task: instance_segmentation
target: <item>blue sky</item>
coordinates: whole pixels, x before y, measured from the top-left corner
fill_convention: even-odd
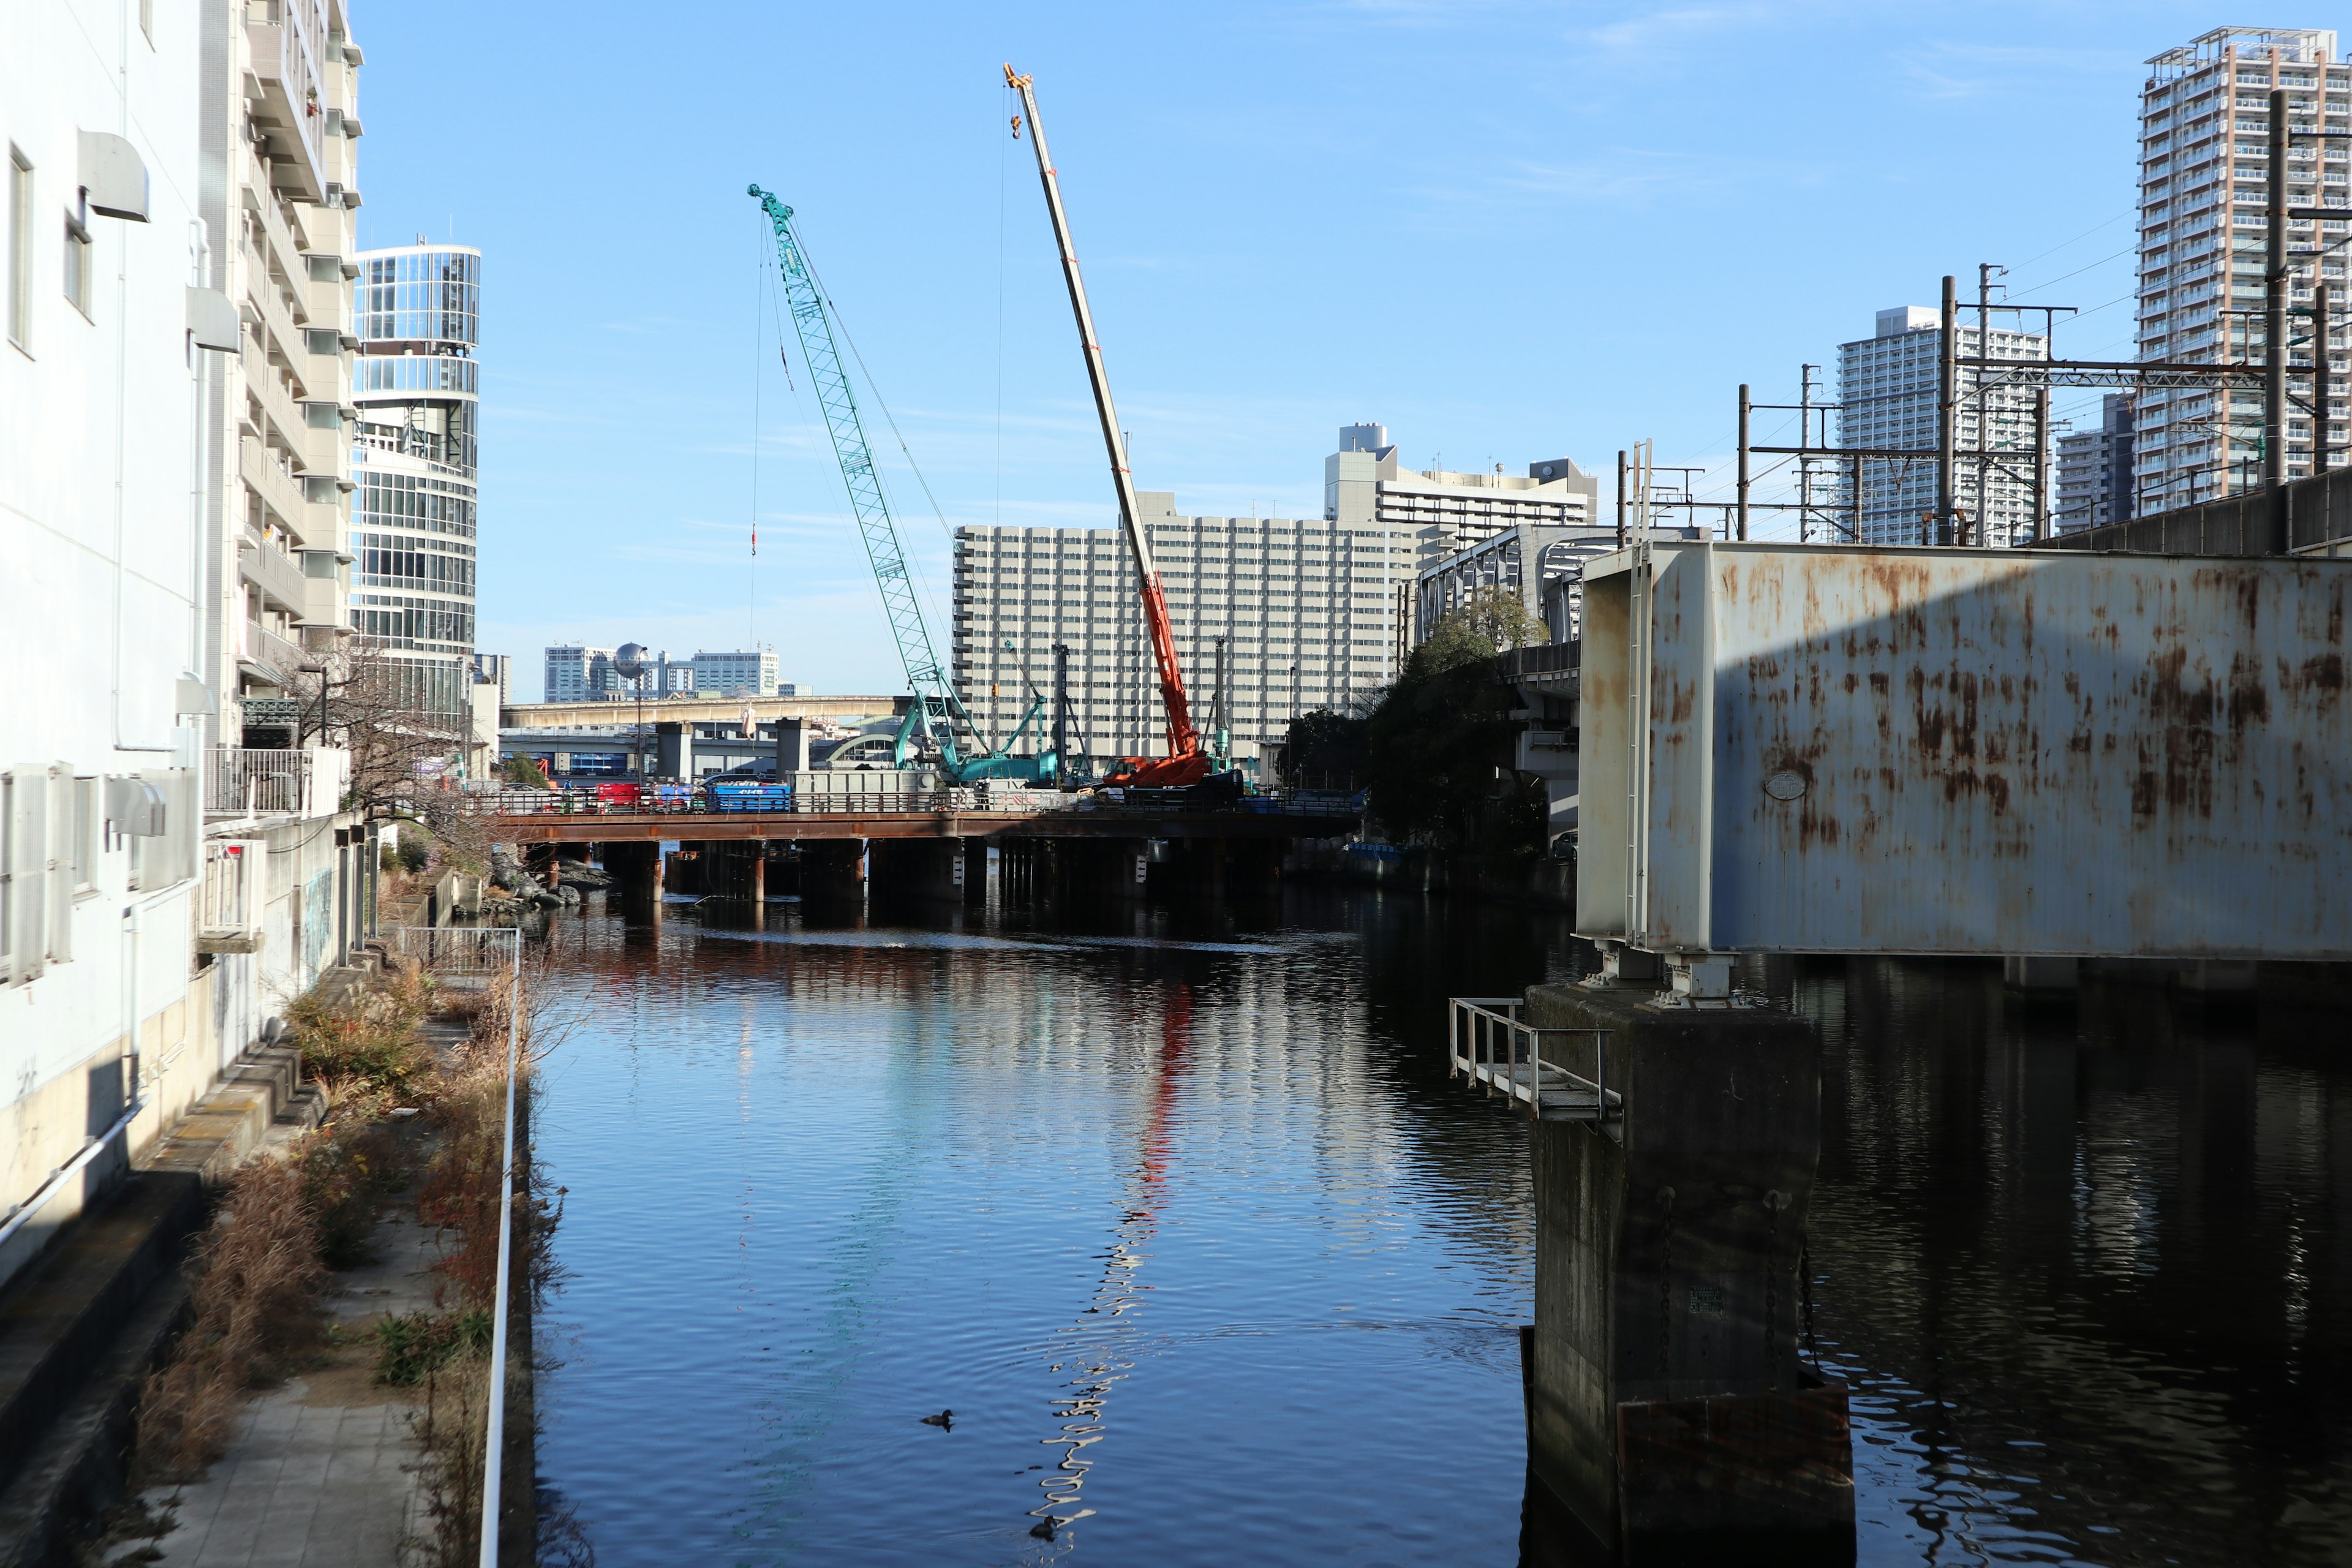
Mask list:
[[[1425,4],[1412,0],[1227,6],[355,4],[362,72],[362,243],[453,238],[485,249],[480,647],[518,656],[528,697],[546,641],[638,639],[679,653],[772,641],[788,678],[822,691],[886,692],[904,685],[794,344],[788,388],[761,302],[772,254],[746,184],[756,180],[797,207],[812,255],[947,522],[1110,523],[1114,507],[1028,146],[1010,140],[1001,61],[1034,73],[1140,484],[1193,511],[1319,513],[1322,461],[1343,422],[1383,420],[1412,467],[1473,468],[1566,455],[1606,471],[1619,447],[1654,437],[1661,464],[1726,464],[1739,381],[1768,403],[1794,401],[1800,363],[1826,363],[1887,304],[1932,302],[1939,276],[2006,263],[2014,299],[2084,306],[2060,351],[2088,358],[2128,354],[2136,100],[2147,58],[2227,19],[2184,5]],[[939,605],[948,588],[945,531],[878,416],[870,420],[907,536]],[[761,554],[747,559],[756,466]]]

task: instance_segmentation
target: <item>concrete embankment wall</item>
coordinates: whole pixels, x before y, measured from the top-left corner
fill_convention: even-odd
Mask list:
[[[1516,904],[1573,913],[1576,875],[1572,862],[1536,858],[1507,860],[1444,853],[1412,847],[1301,840],[1284,861],[1285,874],[1302,880],[1328,880],[1407,892],[1466,896],[1491,902]]]

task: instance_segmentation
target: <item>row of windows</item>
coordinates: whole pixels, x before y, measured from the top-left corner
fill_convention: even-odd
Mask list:
[[[359,581],[366,585],[420,588],[471,595],[475,588],[475,563],[471,560],[409,548],[362,546],[358,552]]]
[[[399,340],[478,342],[480,257],[466,253],[429,251],[365,258],[361,278],[354,289],[354,308],[358,336],[371,341]]]
[[[360,475],[362,485],[357,509],[359,521],[472,538],[476,532],[476,504],[469,488],[425,476],[366,471]]]
[[[445,354],[412,355],[393,356],[360,356],[354,364],[354,392],[478,393],[478,363],[471,358]]]
[[[412,599],[382,595],[359,595],[353,596],[352,626],[361,636],[383,639],[391,647],[442,647],[453,651],[469,651],[474,639],[474,615],[470,607],[438,601]]]

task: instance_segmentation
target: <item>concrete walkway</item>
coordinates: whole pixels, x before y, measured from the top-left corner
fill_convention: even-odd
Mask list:
[[[403,1202],[380,1220],[374,1237],[375,1263],[337,1274],[328,1303],[339,1342],[306,1373],[257,1397],[245,1412],[227,1452],[196,1482],[150,1489],[141,1499],[151,1515],[172,1525],[161,1538],[128,1541],[109,1549],[104,1562],[191,1568],[394,1568],[417,1559],[431,1532],[409,1416],[418,1405],[409,1392],[375,1382],[373,1325],[387,1314],[432,1310],[437,1245]]]

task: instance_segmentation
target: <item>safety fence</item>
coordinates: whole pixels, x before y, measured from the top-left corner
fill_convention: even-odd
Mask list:
[[[893,773],[863,773],[849,776],[879,782],[841,791],[769,784],[610,784],[551,787],[469,787],[454,798],[468,815],[511,818],[537,816],[655,816],[982,813],[1019,815],[1093,811],[1155,815],[1213,808],[1244,814],[1335,816],[1361,815],[1363,796],[1338,792],[1278,790],[1202,807],[1185,799],[1183,791],[1105,788],[1074,792],[1005,787],[991,784],[952,787],[898,784]]]
[[[1622,1096],[1606,1086],[1609,1030],[1538,1026],[1520,1017],[1525,1003],[1510,997],[1454,997],[1449,999],[1448,1072],[1517,1102],[1532,1119],[1610,1123],[1622,1117]],[[1572,1069],[1570,1058],[1591,1064],[1590,1077]]]
[[[489,1363],[497,1372],[490,1381],[486,1425],[478,1561],[481,1568],[498,1568],[509,1356],[509,1346],[514,1262],[517,1093],[520,1060],[520,1023],[524,1008],[520,952],[521,931],[512,928],[387,927],[378,932],[391,955],[421,963],[440,981],[463,988],[486,988],[505,975],[512,987],[507,999],[508,1035],[499,1211],[506,1219],[499,1235]]]

